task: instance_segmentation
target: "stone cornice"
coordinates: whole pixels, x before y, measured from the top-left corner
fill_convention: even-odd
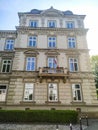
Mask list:
[[[12,72],[10,73],[0,73],[0,79],[3,79],[13,77],[13,78],[17,77],[21,77],[26,78],[26,77],[31,78],[36,78],[38,75],[38,71],[31,72],[25,71],[20,71],[16,70],[18,71],[12,70]],[[89,71],[85,72],[87,71],[83,72],[72,72],[74,73],[70,72],[69,71],[70,79],[94,79],[95,76],[94,76],[93,72],[87,72]]]
[[[34,28],[27,26],[28,27],[24,26],[17,26],[16,28],[18,33],[25,34],[31,34],[35,33],[37,35],[41,34],[39,35],[46,35],[44,34],[51,35],[59,35],[57,34],[62,35],[71,35],[69,34],[74,35],[86,35],[86,34],[88,30],[89,29],[81,28],[68,29],[66,28],[54,28],[42,27]]]
[[[93,72],[75,72],[71,73],[70,71],[70,79],[94,79],[95,76],[94,76]]]
[[[62,48],[58,49],[59,48],[54,49],[44,48],[46,49],[42,48],[30,48],[32,49],[28,48],[14,48],[16,52],[19,51],[23,51],[23,52],[31,50],[29,51],[35,51],[39,52],[39,51],[47,53],[48,51],[57,52],[58,52],[59,55],[59,52],[65,52],[66,54],[74,52],[83,52],[81,53],[85,52],[83,53],[89,52],[89,49],[76,49],[78,48],[74,49],[60,49]]]
[[[16,30],[0,30],[0,34],[3,33],[16,34]]]
[[[17,36],[17,31],[13,30],[0,30],[0,38],[4,38],[11,37],[16,38]]]

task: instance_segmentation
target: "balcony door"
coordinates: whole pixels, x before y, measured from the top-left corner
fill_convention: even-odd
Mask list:
[[[48,58],[48,67],[52,68],[56,68],[57,66],[57,59],[55,57],[52,57]]]

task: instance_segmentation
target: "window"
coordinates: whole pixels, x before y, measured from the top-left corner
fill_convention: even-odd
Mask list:
[[[48,40],[48,47],[51,48],[55,48],[56,46],[56,37],[49,37]]]
[[[71,72],[75,72],[78,71],[78,60],[75,58],[70,58],[69,60],[69,64],[70,70]]]
[[[56,21],[54,20],[52,21],[48,21],[48,27],[53,28],[57,27],[56,26]]]
[[[72,84],[72,91],[73,101],[81,101],[82,99],[81,88],[79,84]]]
[[[48,58],[48,67],[52,68],[56,68],[57,66],[57,59],[55,57],[52,57]]]
[[[34,93],[34,84],[30,83],[26,83],[25,85],[24,96],[24,101],[32,101],[34,96],[33,97]]]
[[[70,22],[66,22],[66,25],[68,29],[70,29],[74,28],[74,22],[72,21],[68,21]]]
[[[0,85],[0,101],[5,101],[6,99],[6,86],[4,85]]]
[[[8,50],[13,50],[14,46],[14,40],[12,39],[8,39],[6,40],[5,49]]]
[[[35,66],[36,58],[34,57],[27,57],[26,62],[26,70],[29,71],[35,71]]]
[[[38,21],[34,20],[32,21],[30,21],[30,26],[35,28],[38,27]]]
[[[36,36],[31,36],[30,35],[29,40],[28,46],[31,47],[36,47],[37,43],[37,39]]]
[[[75,37],[68,37],[68,48],[75,48],[76,46],[76,41]]]
[[[11,67],[12,61],[8,59],[9,60],[3,60],[2,63],[2,68],[1,72],[2,72],[6,73],[11,71]]]
[[[57,86],[57,84],[53,83],[49,83],[48,86],[48,100],[51,101],[58,101]]]

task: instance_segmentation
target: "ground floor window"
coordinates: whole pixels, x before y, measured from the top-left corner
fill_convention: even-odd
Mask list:
[[[5,101],[6,99],[6,85],[0,85],[0,101]]]
[[[48,101],[58,101],[58,91],[57,88],[58,90],[57,85],[56,83],[49,83],[48,86]]]
[[[24,101],[32,101],[34,96],[33,97],[34,93],[34,84],[32,83],[25,83],[24,96]]]
[[[82,99],[81,88],[80,84],[72,84],[72,93],[73,101],[82,101]]]

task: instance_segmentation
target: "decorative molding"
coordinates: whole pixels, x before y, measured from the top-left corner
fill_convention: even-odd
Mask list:
[[[13,51],[2,51],[4,52],[0,52],[0,56],[3,58],[14,58],[15,52]]]
[[[41,12],[41,15],[44,16],[53,17],[57,17],[64,16],[64,14],[59,10],[55,9],[51,6],[50,8]]]
[[[72,35],[70,34],[77,35],[86,35],[86,34],[88,30],[89,29],[81,28],[68,29],[66,28],[54,28],[42,27],[32,28],[28,26],[17,26],[16,28],[19,33],[24,34],[28,34],[33,31],[35,34],[40,35],[51,35],[51,32],[56,35]]]
[[[36,56],[40,53],[34,49],[35,50],[28,50],[23,53],[26,55],[32,55]]]
[[[47,50],[45,53],[45,55],[52,55],[57,56],[55,55],[60,55],[59,51],[56,49],[57,50],[52,49],[54,50],[49,49],[51,50]]]
[[[14,40],[17,36],[17,31],[11,31],[13,30],[8,31],[7,30],[3,31],[0,31],[0,38],[14,38]]]

